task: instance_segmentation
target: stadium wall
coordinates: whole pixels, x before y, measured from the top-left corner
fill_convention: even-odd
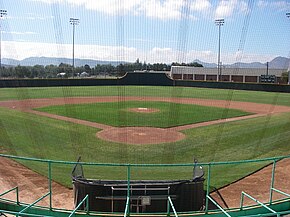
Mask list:
[[[269,84],[265,83],[249,83],[227,82],[205,81],[181,80],[174,80],[170,78],[167,74],[163,73],[155,73],[144,72],[140,73],[127,73],[124,77],[113,79],[71,79],[12,79],[0,80],[0,88],[7,88],[30,87],[46,87],[69,86],[112,86],[121,85],[156,86],[174,86],[189,87],[212,88],[225,89],[248,90],[258,91],[277,92],[285,92],[290,93],[290,85]]]

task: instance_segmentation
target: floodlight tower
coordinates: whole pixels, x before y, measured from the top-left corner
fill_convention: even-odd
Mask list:
[[[219,28],[219,32],[218,47],[218,68],[217,81],[220,81],[221,79],[222,72],[221,71],[221,64],[220,57],[221,45],[220,47],[221,39],[221,26],[225,25],[224,24],[224,19],[217,19],[216,18],[215,23]]]
[[[1,38],[2,29],[1,22],[0,25],[0,69],[2,69],[2,63],[1,59],[2,60],[1,52],[2,44],[1,46],[2,36]],[[1,8],[0,13],[0,19],[2,20],[7,14],[7,10],[2,10]]]
[[[288,72],[288,85],[290,85],[290,65],[289,63]],[[290,18],[290,12],[287,12],[286,14],[287,18]]]
[[[70,23],[73,27],[73,36],[72,34],[73,39],[72,37],[73,43],[72,41],[73,45],[73,57],[72,64],[73,76],[74,78],[74,67],[75,63],[74,56],[74,48],[75,32],[75,26],[79,24],[80,23],[79,19],[75,18],[70,18]]]

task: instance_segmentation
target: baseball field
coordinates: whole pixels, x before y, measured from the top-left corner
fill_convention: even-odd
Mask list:
[[[75,161],[81,155],[82,161],[102,163],[161,164],[192,163],[194,158],[203,163],[208,162],[245,160],[288,155],[290,151],[290,94],[278,93],[199,88],[142,86],[99,86],[97,87],[61,87],[39,88],[14,88],[0,89],[0,153],[22,156],[56,160]],[[187,179],[192,177],[192,168],[187,167],[149,168],[144,167],[132,170],[132,179]],[[217,188],[230,183],[266,165],[266,162],[258,164],[213,167],[214,178],[212,185]],[[109,167],[84,166],[86,177],[100,179],[126,179],[126,169],[115,166]],[[70,173],[72,169],[72,165],[53,165],[52,169],[53,179],[66,186],[71,187]],[[47,175],[47,165],[31,161],[19,161],[24,165],[40,174]]]

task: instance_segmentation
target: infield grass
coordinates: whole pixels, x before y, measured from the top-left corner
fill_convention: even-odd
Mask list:
[[[251,113],[233,109],[228,109],[195,105],[162,102],[140,101],[123,101],[121,102],[98,103],[88,104],[66,105],[45,107],[36,109],[40,111],[85,120],[104,124],[117,127],[140,126],[165,128],[203,122],[240,116],[248,115]],[[138,108],[148,108],[157,110],[151,113],[132,112],[128,109],[134,109]]]

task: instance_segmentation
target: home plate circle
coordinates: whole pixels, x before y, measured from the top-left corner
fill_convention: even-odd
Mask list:
[[[97,133],[96,136],[101,139],[105,140],[119,143],[132,144],[154,144],[174,142],[181,140],[185,138],[185,136],[183,133],[168,129],[157,128],[149,127],[125,127],[121,128],[111,128],[103,130]]]

